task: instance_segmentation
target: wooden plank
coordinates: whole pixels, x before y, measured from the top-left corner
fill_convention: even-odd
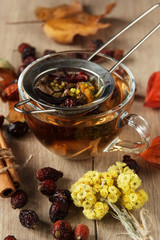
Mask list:
[[[69,161],[56,156],[44,148],[31,133],[28,136],[21,139],[15,139],[7,135],[4,129],[5,136],[8,146],[12,148],[19,164],[22,165],[31,153],[34,156],[24,169],[20,169],[19,173],[22,180],[22,188],[26,190],[29,196],[29,201],[25,207],[36,211],[40,217],[41,223],[38,230],[34,231],[24,228],[20,225],[18,217],[19,210],[12,210],[9,199],[0,199],[0,206],[1,210],[0,217],[0,238],[3,239],[9,234],[14,235],[18,239],[25,240],[26,236],[31,240],[39,239],[39,240],[51,238],[51,225],[49,218],[48,213],[51,204],[46,197],[41,195],[37,190],[38,184],[35,174],[38,169],[45,166],[49,166],[54,167],[64,172],[64,178],[58,181],[58,188],[68,188],[80,177],[87,171],[92,169],[92,160],[84,161]],[[109,16],[109,21],[113,24],[109,29],[101,31],[95,36],[90,36],[85,39],[81,37],[77,38],[74,44],[70,45],[61,45],[46,37],[43,32],[41,23],[20,24],[10,25],[5,22],[10,22],[36,20],[34,13],[35,6],[44,6],[44,0],[25,1],[19,0],[6,0],[1,2],[0,15],[0,56],[9,60],[17,69],[21,62],[17,47],[21,42],[27,42],[36,47],[39,55],[46,49],[54,49],[58,51],[74,49],[88,48],[90,39],[101,38],[107,40],[137,16],[157,2],[154,0],[129,0],[131,1],[123,0],[117,2],[117,6]],[[138,94],[145,96],[147,81],[152,72],[159,70],[160,62],[158,54],[160,31],[158,31],[138,50],[129,59],[124,62],[131,70],[136,80]],[[89,226],[91,234],[88,240],[103,240],[116,239],[118,233],[125,231],[119,222],[108,215],[101,221],[97,222],[97,239],[95,233],[94,222],[86,219],[82,214],[82,210],[73,206],[70,212],[66,219],[70,222],[73,227],[77,224],[81,222],[85,223]],[[140,161],[141,171],[141,175],[144,187],[149,194],[150,200],[145,206],[150,212],[154,220],[154,229],[153,236],[155,240],[159,240],[159,226],[160,222],[159,217],[160,209],[159,202],[160,194],[157,190],[157,184],[160,180],[159,170],[152,167],[144,161]],[[117,48],[122,48],[126,52],[146,33],[154,26],[158,23],[159,19],[159,10],[149,16],[140,24],[138,23],[134,29],[125,34],[114,42],[110,47]],[[132,112],[140,115],[149,121],[152,127],[152,137],[160,135],[159,121],[160,115],[160,111],[146,108],[143,107],[143,101],[135,101],[133,105]],[[102,171],[117,160],[122,160],[122,153],[109,153],[101,154],[95,158],[94,169]],[[93,1],[85,0],[81,1],[91,12],[98,14],[104,11],[104,7],[106,4],[106,0]],[[6,104],[0,103],[0,113],[6,114],[7,108]],[[56,5],[57,1],[47,0],[45,6],[49,6]],[[68,3],[73,1],[59,0],[58,4]],[[130,134],[125,132],[122,137],[130,138]],[[129,236],[124,236],[123,240],[129,239]]]

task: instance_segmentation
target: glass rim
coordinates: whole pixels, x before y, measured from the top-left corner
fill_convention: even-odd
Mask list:
[[[26,91],[24,94],[22,87],[23,89],[23,79],[25,75],[29,70],[30,68],[38,63],[43,61],[47,59],[48,58],[53,57],[60,54],[84,53],[88,53],[92,54],[93,52],[94,51],[86,50],[70,50],[66,51],[62,51],[46,55],[41,57],[37,59],[26,67],[20,75],[18,79],[18,90],[22,100],[27,100],[29,96]],[[134,94],[135,90],[135,81],[134,77],[132,73],[127,66],[122,63],[118,66],[121,66],[127,73],[131,80],[131,87],[128,95],[124,100],[123,102],[111,109],[102,113],[95,114],[98,116],[108,115],[112,113],[114,113],[122,109],[132,98]],[[45,113],[50,115],[50,114],[64,117],[65,118],[71,118],[77,116],[81,118],[85,117],[85,118],[90,116],[81,115],[83,116],[73,115],[69,115],[61,114],[55,111],[55,112],[48,113],[50,112]],[[99,56],[116,63],[119,61],[115,59],[102,53],[99,53],[95,56]],[[35,110],[40,110],[43,109],[35,105],[30,102],[28,102],[27,105],[28,105]],[[35,102],[37,101],[32,100]]]

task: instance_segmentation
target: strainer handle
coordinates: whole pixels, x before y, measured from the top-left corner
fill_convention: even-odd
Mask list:
[[[134,114],[128,114],[128,112],[124,112],[126,113],[123,113],[118,122],[117,128],[121,128],[125,126],[129,126],[136,130],[139,135],[141,140],[139,142],[135,142],[130,140],[121,140],[119,137],[114,140],[104,151],[105,152],[119,151],[123,151],[127,153],[138,154],[139,154],[145,150],[146,149],[147,149],[150,143],[151,138],[150,133],[151,129],[147,121],[142,117],[138,115]]]
[[[91,55],[88,59],[89,60],[90,60],[96,55],[104,48],[107,46],[118,37],[132,26],[148,14],[154,10],[158,7],[160,6],[160,3],[157,3],[138,17],[128,25],[119,32],[114,36],[107,42],[101,47]],[[160,27],[160,24],[159,24],[154,28],[139,42],[128,52],[125,56],[112,67],[109,71],[110,73],[119,65],[133,52],[147,39]]]
[[[23,105],[27,104],[32,101],[31,100],[31,99],[28,99],[24,100],[15,104],[14,107],[15,110],[20,113],[27,114],[43,113],[49,113],[57,111],[54,109],[46,109],[42,110],[44,109],[38,110],[34,110],[28,111],[24,109],[18,108],[22,106]]]

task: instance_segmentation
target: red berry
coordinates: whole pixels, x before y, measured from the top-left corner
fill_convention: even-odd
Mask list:
[[[17,122],[13,122],[8,125],[7,132],[13,136],[14,137],[20,137],[27,133],[29,129],[29,128],[26,122],[16,121]]]
[[[22,52],[21,57],[23,62],[27,57],[31,56],[35,57],[35,48],[30,46],[26,47],[25,47]]]
[[[71,203],[71,192],[69,190],[63,189],[59,189],[61,190],[58,190],[53,194],[49,197],[49,201],[54,202]]]
[[[102,54],[103,52],[103,54],[108,56],[113,57],[114,51],[115,50],[109,49],[105,49],[101,51]]]
[[[65,202],[60,201],[56,202],[52,203],[52,204],[49,211],[49,215],[51,222],[56,222],[57,220],[61,220],[65,217],[67,216],[69,209],[69,207],[68,202]]]
[[[64,101],[64,106],[68,107],[72,107],[76,105],[75,100],[76,99],[70,97],[68,98]]]
[[[11,204],[14,209],[19,208],[21,208],[25,206],[28,200],[28,198],[27,193],[20,189],[18,190],[12,195],[11,200]]]
[[[95,39],[97,40],[92,40],[90,43],[91,48],[94,50],[98,49],[99,48],[104,44],[102,40],[100,39]]]
[[[43,56],[57,52],[54,50],[46,49],[45,51],[44,49]]]
[[[88,226],[87,226],[84,224],[78,224],[75,228],[73,232],[74,234],[74,240],[87,240],[88,236],[89,236],[89,230]]]
[[[18,240],[12,235],[9,235],[6,237],[5,238],[4,240]]]
[[[131,169],[137,174],[138,174],[140,169],[138,163],[128,155],[124,155],[123,158],[123,162],[126,163],[127,166]]]
[[[22,53],[25,48],[31,46],[27,43],[21,43],[18,47],[19,54],[20,53]]]
[[[25,66],[26,65],[27,66],[28,65],[37,59],[36,58],[35,56],[29,56],[25,58],[23,62]]]
[[[53,180],[49,179],[45,179],[47,180],[42,181],[39,186],[38,188],[41,193],[48,196],[52,195],[55,191],[57,186],[56,185],[56,184]]]
[[[71,240],[72,238],[72,230],[71,225],[67,222],[62,220],[58,220],[60,221],[56,221],[53,225],[53,228],[52,233],[55,239],[58,240]]]
[[[40,181],[44,181],[46,179],[50,179],[54,181],[56,181],[63,176],[63,173],[62,172],[50,167],[46,167],[41,169],[37,172],[37,173],[36,175],[38,180]]]
[[[33,211],[32,210],[24,209],[25,210],[21,210],[19,216],[20,223],[21,223],[23,227],[24,225],[24,227],[33,229],[37,228],[39,221],[37,214]]]
[[[83,81],[89,81],[89,75],[83,72],[79,72],[78,74],[79,76],[83,76],[84,80],[83,78]]]

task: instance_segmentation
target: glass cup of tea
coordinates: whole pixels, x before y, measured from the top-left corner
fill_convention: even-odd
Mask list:
[[[31,83],[31,79],[35,79],[46,74],[52,74],[52,60],[67,59],[87,59],[92,53],[89,51],[66,51],[45,56],[31,63],[21,74],[18,81],[18,86],[20,98],[21,101],[15,105],[15,110],[25,114],[26,121],[37,138],[44,146],[55,154],[71,160],[83,160],[95,156],[99,153],[113,151],[124,151],[128,153],[138,154],[146,149],[150,142],[150,127],[146,120],[140,116],[135,114],[131,114],[130,110],[133,103],[135,90],[135,81],[133,76],[129,69],[122,63],[112,74],[114,81],[114,89],[111,95],[105,100],[101,101],[91,109],[83,105],[77,108],[76,113],[72,114],[72,108],[68,107],[49,107],[44,104],[40,104],[37,100],[30,95],[30,91],[33,87]],[[124,140],[120,139],[119,135],[127,125],[134,129],[139,135],[140,139],[137,143],[131,140]],[[100,53],[91,60],[107,69],[108,69],[116,63],[116,60]],[[24,80],[27,85],[28,90],[24,89]]]

